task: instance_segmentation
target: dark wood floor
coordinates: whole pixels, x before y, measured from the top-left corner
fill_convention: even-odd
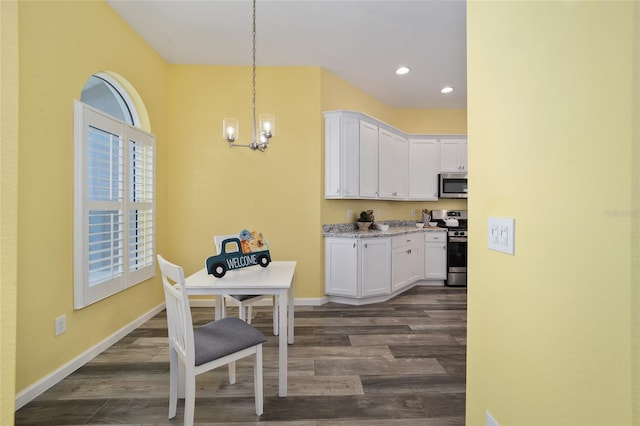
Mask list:
[[[416,287],[385,303],[357,307],[330,303],[317,307],[296,307],[295,344],[289,347],[289,385],[287,398],[278,398],[277,338],[272,335],[270,308],[257,306],[253,324],[269,337],[264,346],[264,414],[259,417],[254,413],[252,368],[251,361],[238,362],[238,382],[229,386],[226,367],[197,377],[195,420],[197,424],[222,425],[250,425],[259,424],[301,426],[464,425],[465,407],[466,288]],[[182,424],[183,406],[179,400],[177,417],[168,421],[168,359],[166,317],[163,311],[40,396],[16,412],[16,425],[123,424]],[[212,308],[194,308],[194,323],[210,322],[213,315]]]

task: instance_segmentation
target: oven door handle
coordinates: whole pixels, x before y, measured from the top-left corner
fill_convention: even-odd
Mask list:
[[[448,240],[450,242],[467,242],[467,237],[449,237]]]

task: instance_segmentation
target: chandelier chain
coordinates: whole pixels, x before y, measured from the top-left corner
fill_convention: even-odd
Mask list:
[[[258,143],[256,132],[257,125],[256,118],[256,0],[253,0],[253,13],[252,42],[252,97],[253,119],[253,143]]]

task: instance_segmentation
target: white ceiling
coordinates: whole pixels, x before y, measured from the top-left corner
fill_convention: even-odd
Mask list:
[[[398,108],[466,108],[466,2],[461,0],[257,0],[257,66],[279,66],[320,66],[390,106]],[[126,21],[168,62],[179,64],[251,65],[252,2],[248,0],[107,0],[113,9]],[[406,76],[395,76],[394,71],[399,65],[408,65],[412,71]],[[454,86],[454,92],[444,95],[439,92],[443,86]]]

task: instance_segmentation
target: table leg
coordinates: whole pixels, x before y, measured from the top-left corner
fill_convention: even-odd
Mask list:
[[[287,359],[288,343],[287,341],[288,321],[287,309],[289,305],[287,298],[287,289],[283,289],[279,291],[278,299],[279,297],[279,376],[279,397],[287,397],[287,382],[288,370]]]
[[[224,296],[222,295],[216,295],[215,300],[215,308],[214,306],[215,311],[214,316],[215,320],[218,320],[225,317],[223,310],[224,308],[223,300]]]
[[[289,289],[288,302],[289,306],[288,307],[288,343],[293,345],[294,341],[294,279],[292,279],[291,285]]]

